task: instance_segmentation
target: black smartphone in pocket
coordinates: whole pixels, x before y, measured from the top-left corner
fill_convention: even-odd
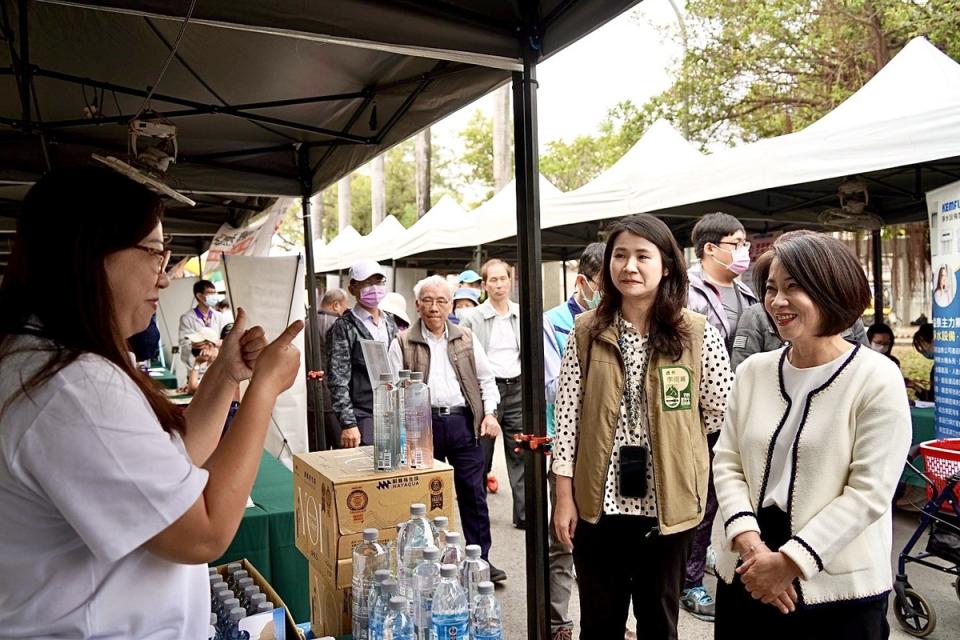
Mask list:
[[[641,498],[645,496],[647,489],[647,464],[649,452],[646,447],[633,445],[620,446],[619,453],[620,468],[619,485],[619,492],[622,497],[633,498]]]

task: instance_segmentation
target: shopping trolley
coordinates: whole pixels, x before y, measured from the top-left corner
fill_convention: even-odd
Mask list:
[[[903,629],[914,637],[925,637],[934,631],[937,620],[935,611],[928,601],[910,585],[906,572],[906,565],[912,562],[953,576],[958,579],[953,584],[960,599],[960,439],[929,441],[918,445],[924,461],[925,472],[920,471],[908,461],[907,465],[925,481],[928,501],[921,511],[919,525],[899,555],[895,584],[894,615]],[[925,551],[911,555],[913,548],[928,529],[930,533]]]

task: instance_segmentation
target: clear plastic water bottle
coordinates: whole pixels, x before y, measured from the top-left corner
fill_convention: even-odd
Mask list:
[[[363,530],[363,541],[354,548],[352,555],[352,617],[355,640],[367,640],[367,634],[369,615],[367,595],[374,576],[374,572],[380,569],[385,569],[388,562],[387,549],[378,541],[379,533],[376,528],[368,528]]]
[[[239,621],[246,617],[246,610],[241,607],[237,606],[230,610],[227,623],[223,631],[223,636],[224,640],[249,640],[249,632],[239,630]]]
[[[449,529],[449,519],[445,516],[436,516],[431,522],[431,523],[438,548],[442,549],[445,544],[445,540],[446,534]]]
[[[373,606],[370,610],[368,627],[369,631],[368,640],[381,640],[383,636],[383,626],[385,618],[389,608],[389,603],[390,599],[398,595],[398,586],[396,581],[392,579],[387,579],[381,583],[379,593]]]
[[[401,522],[396,525],[396,537],[386,543],[388,554],[388,565],[386,568],[390,569],[391,576],[395,577],[399,580],[400,573],[399,568],[401,563],[398,545],[403,533],[406,522]]]
[[[240,606],[239,600],[234,597],[230,597],[222,601],[222,614],[220,617],[221,623],[221,627],[225,629],[228,623],[230,614],[232,610]]]
[[[221,622],[221,626],[226,620],[229,610],[225,608],[225,603],[229,600],[235,598],[231,589],[223,589],[216,593],[216,602],[214,610]]]
[[[412,372],[404,394],[405,402],[406,458],[410,469],[420,469],[433,468],[433,446],[431,400],[429,387],[423,382],[423,372]]]
[[[397,422],[396,395],[391,373],[381,373],[378,386],[374,390],[374,453],[375,471],[389,471],[398,470],[400,461],[399,450],[399,431]]]
[[[234,592],[237,597],[242,600],[243,594],[247,588],[254,585],[253,579],[249,577],[238,579],[234,587]]]
[[[404,525],[400,533],[397,546],[400,562],[399,581],[401,585],[400,595],[410,597],[409,585],[413,571],[422,560],[422,550],[428,546],[436,546],[436,542],[429,522],[426,517],[426,506],[422,503],[415,503],[410,505],[410,518]]]
[[[490,581],[490,570],[488,562],[481,557],[481,546],[473,544],[465,547],[465,555],[466,555],[462,572],[462,577],[461,582],[467,595],[471,613],[472,614],[475,600],[478,592],[477,590],[479,583]]]
[[[460,533],[455,531],[451,531],[446,534],[446,540],[441,553],[441,564],[450,564],[454,565],[458,568],[458,572],[462,573],[465,559],[465,552],[462,542]]]
[[[469,609],[466,595],[459,580],[458,568],[451,564],[443,564],[441,568],[441,578],[434,595],[432,611],[432,623],[434,638],[446,640],[464,640],[468,639],[469,617]]]
[[[260,593],[260,588],[255,585],[249,585],[244,589],[242,594],[240,598],[241,605],[249,611],[251,599],[253,596]]]
[[[502,640],[503,632],[501,606],[494,594],[494,584],[488,580],[478,584],[478,594],[473,604],[473,609],[471,615],[471,632],[473,640]]]
[[[428,546],[423,551],[422,557],[423,561],[416,568],[412,577],[413,597],[411,604],[416,635],[419,640],[431,640],[432,627],[431,620],[432,604],[435,591],[440,579],[440,550],[434,546]]]
[[[262,602],[257,605],[256,614],[264,613],[270,611],[274,609],[273,603],[269,602]]]
[[[218,618],[216,613],[211,612],[210,617],[210,622],[208,626],[208,640],[216,640],[217,636],[217,628]]]
[[[214,612],[219,602],[217,598],[218,593],[225,590],[229,591],[229,588],[225,582],[222,579],[210,585],[211,586],[210,590],[211,596],[211,604]]]
[[[397,596],[390,599],[388,606],[389,608],[384,621],[383,632],[383,640],[414,640],[414,629],[411,618],[408,612],[408,603],[405,598]]]
[[[408,385],[409,387],[411,371],[404,369],[398,372],[398,381],[395,389],[398,430],[400,441],[400,466],[405,469],[408,465],[407,450],[407,436],[405,422],[406,411],[405,410],[405,402]]]
[[[237,569],[230,573],[226,581],[228,585],[231,589],[236,589],[236,586],[239,580],[249,577],[249,573],[243,569]]]
[[[227,563],[226,570],[226,575],[231,575],[235,571],[243,569],[242,563],[238,562]]]

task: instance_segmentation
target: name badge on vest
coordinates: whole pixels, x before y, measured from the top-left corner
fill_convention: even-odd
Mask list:
[[[663,366],[658,368],[660,380],[662,406],[664,411],[688,410],[692,409],[692,373],[687,367],[675,365]]]

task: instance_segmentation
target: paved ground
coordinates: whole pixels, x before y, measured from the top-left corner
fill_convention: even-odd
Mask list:
[[[526,638],[526,593],[524,533],[512,527],[511,518],[511,500],[501,442],[498,441],[497,453],[494,462],[494,470],[501,482],[500,493],[488,496],[491,514],[493,543],[491,558],[494,564],[508,572],[509,579],[496,590],[502,604],[507,639]],[[955,640],[960,637],[960,604],[950,576],[916,565],[908,566],[908,575],[914,588],[931,602],[938,619],[935,631],[928,637],[932,640]],[[704,640],[713,638],[712,625],[698,620],[681,611],[679,630],[679,640]],[[917,519],[915,514],[898,510],[895,519],[893,562],[916,527]],[[901,630],[893,615],[891,597],[891,610],[888,616],[891,628],[891,638],[900,640],[911,637]],[[579,617],[579,606],[575,591],[571,604],[571,612],[575,622]],[[917,546],[922,550],[925,538]],[[580,635],[577,627],[574,638]],[[635,622],[631,620],[630,625],[634,629]],[[711,581],[709,588],[714,589]]]

